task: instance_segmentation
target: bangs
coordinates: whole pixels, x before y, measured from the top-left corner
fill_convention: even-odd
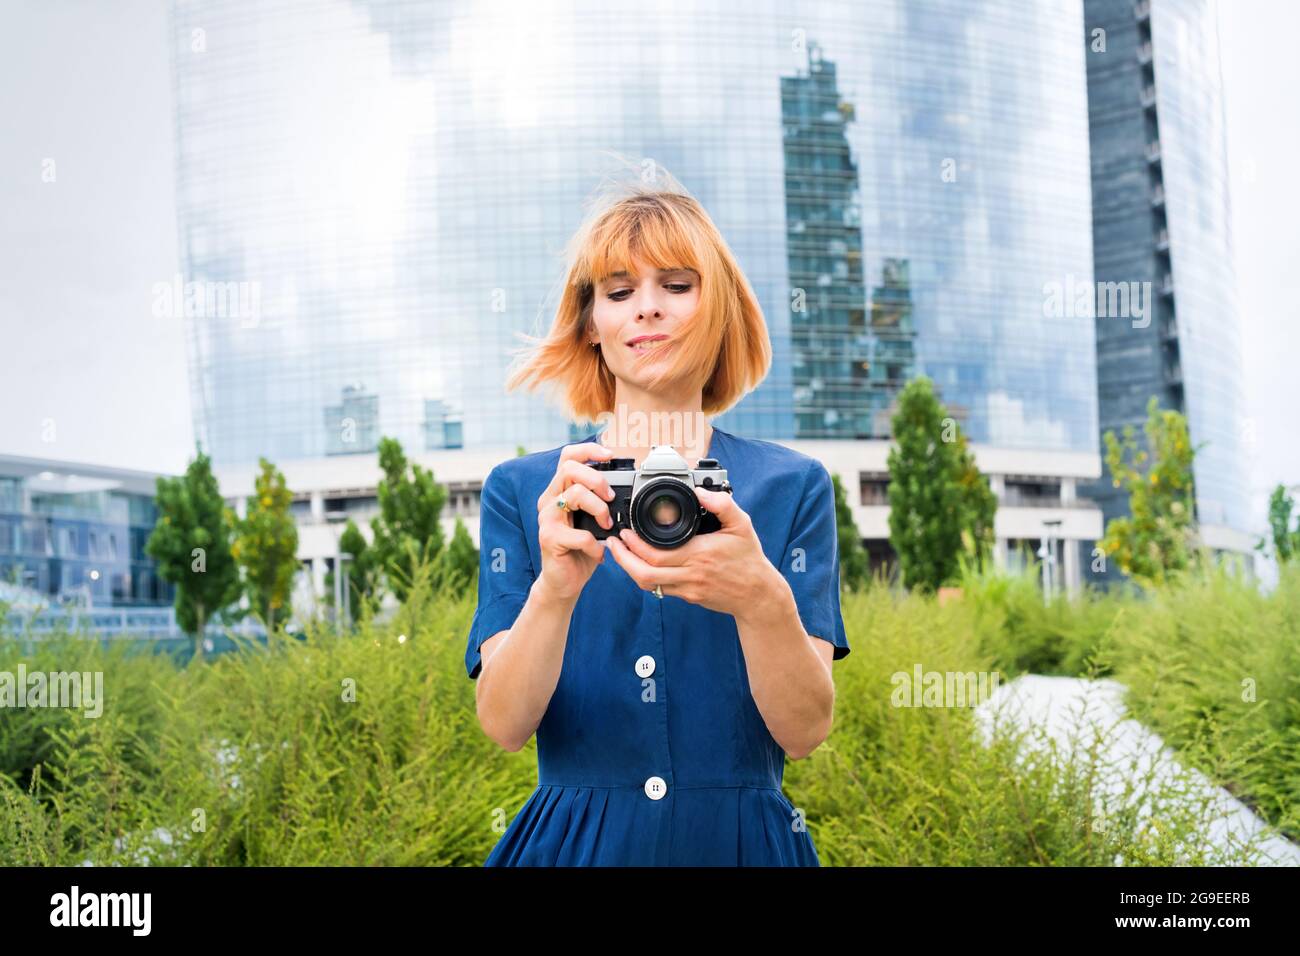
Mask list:
[[[704,276],[699,250],[703,239],[668,205],[652,198],[624,202],[609,212],[591,231],[575,265],[574,280],[577,285],[595,286],[615,273],[624,272],[635,276],[633,262],[638,259],[659,270],[690,268]]]

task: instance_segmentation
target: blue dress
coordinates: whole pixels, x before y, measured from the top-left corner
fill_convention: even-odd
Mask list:
[[[639,587],[609,553],[584,587],[573,610],[559,680],[536,733],[539,783],[485,860],[484,866],[628,865],[819,866],[819,859],[802,817],[781,790],[786,755],[769,732],[751,694],[735,618],[668,595],[661,599]],[[766,556],[790,583],[806,633],[833,643],[836,660],[850,653],[840,610],[837,538],[832,480],[822,462],[773,442],[739,437],[714,427],[708,454],[727,470],[735,501],[750,516]],[[557,470],[561,447],[506,461],[492,468],[482,487],[478,605],[471,624],[465,661],[470,678],[479,676],[481,642],[514,625],[540,567],[536,503]],[[598,441],[599,430],[582,441]]]

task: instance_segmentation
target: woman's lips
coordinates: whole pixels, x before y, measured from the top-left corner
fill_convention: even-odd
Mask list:
[[[668,340],[667,336],[660,336],[652,338],[644,339],[638,342],[629,343],[629,347],[638,352],[644,352],[652,350]]]

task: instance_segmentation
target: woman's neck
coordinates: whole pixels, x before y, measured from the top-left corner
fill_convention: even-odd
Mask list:
[[[697,467],[699,460],[709,455],[713,432],[712,426],[707,426],[706,434],[699,440],[685,444],[674,442],[668,442],[687,462],[691,468]],[[635,466],[639,468],[653,446],[643,445],[638,446],[610,444],[603,431],[597,440],[605,447],[611,449],[612,457],[633,459]]]
[[[687,462],[690,467],[697,467],[698,460],[709,455],[714,430],[700,410],[666,409],[641,409],[624,407],[599,434],[597,440],[613,452],[613,457],[632,458],[638,468],[653,446],[663,444],[671,445]]]

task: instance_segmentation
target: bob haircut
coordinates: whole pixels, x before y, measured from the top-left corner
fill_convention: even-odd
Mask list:
[[[700,296],[696,315],[670,343],[667,363],[645,385],[651,390],[683,383],[702,390],[702,413],[712,415],[728,410],[766,377],[773,356],[766,322],[755,294],[718,229],[698,201],[670,179],[668,186],[633,182],[599,197],[566,248],[567,274],[562,296],[548,334],[543,339],[522,336],[533,344],[524,350],[505,384],[507,391],[526,384],[530,392],[543,383],[553,383],[565,408],[576,421],[594,421],[615,410],[616,380],[602,354],[606,344],[594,350],[590,342],[595,287],[619,270],[634,275],[634,257],[660,270],[692,268],[700,275]]]

